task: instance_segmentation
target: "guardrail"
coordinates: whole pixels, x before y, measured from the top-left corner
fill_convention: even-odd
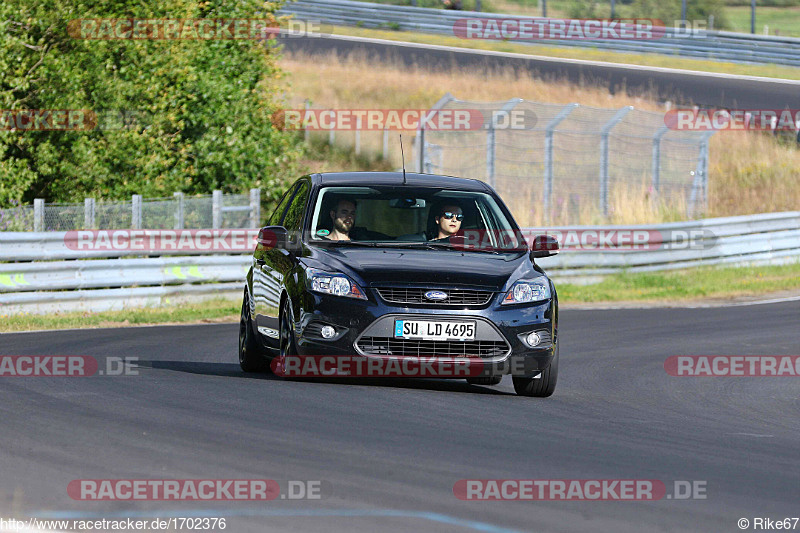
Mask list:
[[[655,232],[669,237],[654,249],[640,250],[590,249],[570,251],[566,250],[555,256],[536,260],[542,267],[560,281],[574,283],[588,283],[599,281],[605,275],[621,272],[642,272],[688,268],[707,265],[734,264],[777,264],[800,260],[800,211],[731,217],[652,225],[625,226],[624,230],[639,230]],[[611,229],[615,227],[577,226],[547,229],[552,232],[593,230],[599,228]]]
[[[0,231],[60,231],[87,228],[117,229],[122,228],[172,228],[177,229],[200,228],[238,228],[241,223],[257,229],[261,214],[261,188],[251,188],[248,194],[225,194],[220,190],[214,190],[211,195],[186,196],[183,192],[174,192],[171,198],[146,198],[134,193],[129,200],[97,200],[91,197],[85,198],[83,203],[46,203],[44,199],[35,198],[33,204],[0,209]]]
[[[250,254],[244,255],[245,246],[232,250],[202,251],[203,255],[187,255],[186,250],[81,250],[66,244],[77,232],[43,233],[0,233],[0,260],[8,261],[0,264],[0,316],[24,312],[103,311],[223,296],[231,298],[241,297],[245,275],[251,263]],[[557,256],[536,260],[558,282],[583,283],[596,281],[610,273],[664,270],[716,264],[751,264],[782,263],[800,260],[800,211],[651,225],[551,227],[542,231],[568,236],[570,232],[627,231],[642,230],[658,236],[645,251],[607,248],[572,250],[568,247]],[[239,230],[251,236],[252,230]],[[539,233],[534,228],[523,231]]]
[[[539,40],[535,42],[512,39],[508,40],[525,44],[541,44],[561,46],[584,47],[634,53],[655,53],[752,64],[777,64],[800,67],[800,38],[767,36],[708,30],[684,30],[667,27],[663,38],[651,40]],[[491,19],[512,18],[531,18],[492,13],[460,11],[379,4],[347,0],[300,0],[285,6],[279,13],[285,15],[294,14],[299,20],[318,21],[325,24],[401,30],[454,36],[454,25],[459,19],[470,18]]]

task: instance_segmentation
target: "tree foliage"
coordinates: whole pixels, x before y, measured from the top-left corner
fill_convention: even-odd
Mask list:
[[[257,0],[217,0],[213,1],[167,0],[143,2],[135,0],[2,0],[0,12],[0,110],[63,109],[93,110],[106,117],[116,117],[119,110],[134,119],[122,129],[106,129],[110,125],[122,126],[116,119],[90,131],[0,131],[0,207],[41,197],[49,201],[76,201],[84,197],[121,198],[137,193],[147,196],[166,196],[174,192],[207,193],[216,188],[235,193],[251,187],[264,187],[268,197],[279,193],[302,151],[295,134],[276,130],[270,119],[280,106],[277,89],[283,74],[276,64],[277,49],[258,40],[90,40],[74,38],[68,34],[68,21],[87,18],[188,19],[209,18],[272,19],[283,0],[268,2]]]

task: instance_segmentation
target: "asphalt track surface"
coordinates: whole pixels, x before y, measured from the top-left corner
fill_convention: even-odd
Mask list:
[[[231,324],[62,331],[0,335],[0,355],[90,355],[102,362],[108,356],[140,358],[139,375],[120,377],[0,377],[0,516],[83,517],[226,516],[229,531],[620,531],[740,531],[735,522],[741,517],[796,517],[800,512],[800,408],[797,377],[700,378],[670,377],[663,368],[664,359],[675,354],[800,355],[800,301],[775,304],[704,309],[561,310],[561,374],[555,395],[547,400],[515,396],[508,376],[496,387],[472,386],[463,381],[418,379],[348,383],[281,380],[270,374],[244,375],[236,362],[237,325]],[[65,489],[72,479],[275,479],[284,491],[288,480],[323,480],[322,500],[254,502],[88,502],[72,500]],[[708,498],[643,502],[575,501],[460,501],[452,494],[455,481],[469,479],[655,479],[664,481],[670,494],[675,480],[706,481]]]
[[[566,80],[575,83],[579,82],[606,87],[614,94],[624,87],[631,95],[653,90],[661,101],[671,101],[678,104],[695,104],[705,106],[744,109],[800,109],[800,81],[795,81],[697,72],[682,70],[554,58],[440,46],[426,45],[383,40],[331,35],[305,38],[281,38],[285,51],[290,54],[297,52],[326,56],[333,53],[343,58],[355,53],[374,59],[376,63],[396,62],[400,64],[436,70],[446,70],[454,67],[467,69],[480,73],[490,73],[498,69],[512,68],[536,78]],[[458,98],[457,86],[451,92]]]

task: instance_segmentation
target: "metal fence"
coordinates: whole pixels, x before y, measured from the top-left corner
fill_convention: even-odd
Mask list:
[[[430,111],[462,109],[483,117],[483,126],[467,129],[417,129],[411,154],[406,146],[406,168],[420,172],[478,179],[489,183],[503,197],[520,225],[535,226],[553,224],[599,224],[632,219],[692,219],[701,217],[707,209],[709,141],[714,132],[672,130],[665,126],[664,114],[639,110],[629,106],[618,109],[594,108],[573,103],[568,105],[541,103],[515,99],[504,102],[475,102],[456,99],[448,93],[433,106]],[[358,154],[367,149],[398,165],[400,146],[386,131],[315,132],[315,138],[326,138],[329,144],[348,145]],[[523,128],[508,127],[514,113],[520,117]],[[643,215],[631,216],[632,211]]]
[[[583,47],[637,53],[654,53],[742,63],[800,66],[800,39],[789,37],[765,36],[728,32],[700,30],[689,30],[666,27],[663,38],[643,41],[619,39],[611,40],[538,40],[534,42],[508,39],[513,42],[532,45]],[[301,0],[287,4],[279,14],[293,14],[300,20],[315,21],[327,24],[430,33],[454,36],[454,26],[457,20],[472,17],[485,19],[510,17],[510,15],[413,7],[344,0]]]
[[[144,198],[140,195],[133,195],[130,201],[111,201],[88,198],[81,204],[47,203],[42,199],[34,199],[34,205],[0,209],[0,231],[65,231],[79,229],[114,229],[131,228],[135,229],[254,228],[260,225],[260,207],[261,197],[260,188],[250,189],[249,194],[224,194],[216,189],[211,195],[191,196],[178,192],[167,198]]]
[[[84,251],[65,245],[68,238],[66,232],[30,233],[0,233],[0,261],[12,261],[0,264],[0,317],[25,312],[104,311],[143,306],[154,306],[184,300],[225,297],[241,298],[246,271],[252,264],[252,255],[229,251],[210,255],[181,256],[171,252],[161,252],[159,257],[140,257],[142,253],[131,250]],[[566,249],[556,256],[537,260],[557,282],[590,283],[616,272],[651,271],[719,264],[734,265],[777,264],[800,261],[800,212],[786,212],[641,226],[624,226],[623,230],[643,229],[657,232],[666,238],[660,245],[644,250],[603,248],[578,250]],[[680,235],[701,234],[690,246],[680,246],[687,241]],[[570,227],[569,230],[588,230],[592,227]],[[602,230],[614,230],[613,226],[602,226]],[[546,228],[555,231],[568,228]]]
[[[605,223],[620,211],[648,203],[654,212],[671,212],[679,218],[695,218],[704,212],[707,200],[708,178],[708,141],[713,132],[691,132],[670,130],[665,126],[663,114],[638,110],[631,107],[616,109],[601,109],[572,104],[566,105],[544,104],[517,99],[496,103],[481,103],[458,100],[447,94],[432,109],[478,109],[487,120],[484,129],[469,131],[439,130],[418,130],[415,142],[416,169],[429,173],[453,175],[485,180],[505,198],[517,218],[525,225],[554,224]],[[497,124],[515,112],[520,112],[526,122],[525,129],[498,128]]]

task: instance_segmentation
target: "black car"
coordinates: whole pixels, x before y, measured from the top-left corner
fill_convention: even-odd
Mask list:
[[[434,358],[438,361],[463,361],[465,357],[482,362],[485,371],[468,379],[471,383],[498,384],[504,374],[511,374],[516,393],[528,396],[550,396],[555,389],[558,371],[558,305],[555,286],[533,259],[557,253],[557,245],[551,237],[536,237],[536,245],[529,247],[508,209],[490,186],[477,180],[402,172],[319,173],[298,179],[284,195],[265,228],[261,229],[244,290],[239,339],[239,362],[245,372],[262,370],[267,362],[291,356],[353,356],[384,359]]]

